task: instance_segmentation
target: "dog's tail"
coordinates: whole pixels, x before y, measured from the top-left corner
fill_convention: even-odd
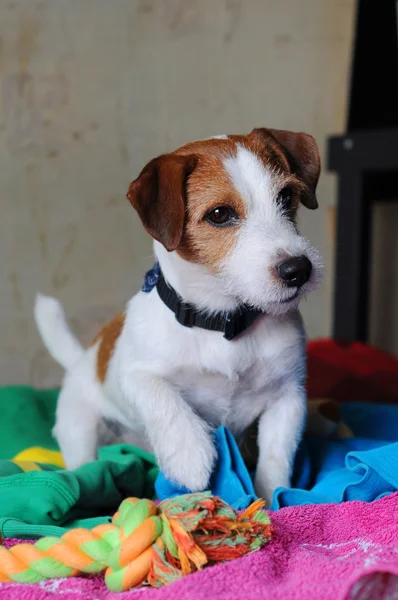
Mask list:
[[[83,354],[84,350],[69,328],[62,305],[54,298],[38,294],[36,298],[34,309],[34,313],[37,326],[44,343],[52,357],[66,370],[70,369]]]

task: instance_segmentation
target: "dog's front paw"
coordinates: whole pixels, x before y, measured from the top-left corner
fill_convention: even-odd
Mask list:
[[[277,478],[270,478],[260,472],[257,472],[254,485],[256,493],[260,498],[264,499],[268,508],[271,506],[274,490],[279,487],[290,487],[290,483],[288,478],[283,477]]]
[[[186,432],[185,441],[179,440],[178,448],[162,460],[160,458],[160,465],[167,478],[173,480],[178,484],[194,492],[202,491],[207,489],[217,455],[215,447],[209,434],[205,431],[195,432]]]

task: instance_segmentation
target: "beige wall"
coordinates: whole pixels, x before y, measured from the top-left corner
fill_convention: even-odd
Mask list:
[[[0,4],[0,283],[0,384],[34,382],[48,385],[58,380],[59,373],[43,351],[32,320],[32,306],[36,289],[61,297],[80,334],[87,339],[100,321],[119,309],[140,284],[145,267],[151,263],[151,246],[124,198],[128,183],[147,160],[188,140],[226,132],[246,132],[258,125],[309,131],[317,137],[323,151],[326,134],[343,131],[354,0],[44,0],[3,0]],[[330,332],[334,178],[324,175],[319,185],[320,211],[302,213],[302,230],[318,245],[325,259],[327,273],[323,287],[303,308],[310,336],[323,336]]]

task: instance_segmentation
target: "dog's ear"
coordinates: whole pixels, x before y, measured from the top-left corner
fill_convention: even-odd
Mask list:
[[[169,251],[173,251],[178,247],[183,233],[186,210],[186,189],[187,179],[195,167],[196,161],[195,156],[183,156],[172,154],[166,154],[152,160],[146,165],[138,177],[130,185],[127,196],[132,205],[136,210],[146,230],[153,238],[161,243]]]
[[[305,185],[300,198],[303,205],[310,209],[316,209],[318,206],[316,195],[316,189],[320,173],[321,165],[319,151],[316,141],[311,135],[304,133],[297,133],[288,131],[262,128],[253,130],[251,135],[268,139],[273,138],[284,150],[288,161],[293,172]]]

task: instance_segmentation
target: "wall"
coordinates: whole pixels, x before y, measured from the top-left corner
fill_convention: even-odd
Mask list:
[[[99,323],[121,308],[130,295],[139,287],[144,269],[151,263],[151,246],[124,197],[130,181],[148,159],[192,139],[228,132],[247,132],[257,125],[308,131],[317,137],[323,153],[326,134],[343,131],[354,0],[115,0],[4,0],[0,5],[0,256],[1,307],[0,314],[0,383],[31,383],[44,385],[57,384],[60,374],[43,350],[32,320],[32,306],[37,289],[61,298],[79,334],[87,341]],[[329,334],[331,313],[334,177],[323,175],[319,188],[320,211],[302,213],[302,230],[321,249],[327,269],[323,288],[302,308],[311,337]]]

